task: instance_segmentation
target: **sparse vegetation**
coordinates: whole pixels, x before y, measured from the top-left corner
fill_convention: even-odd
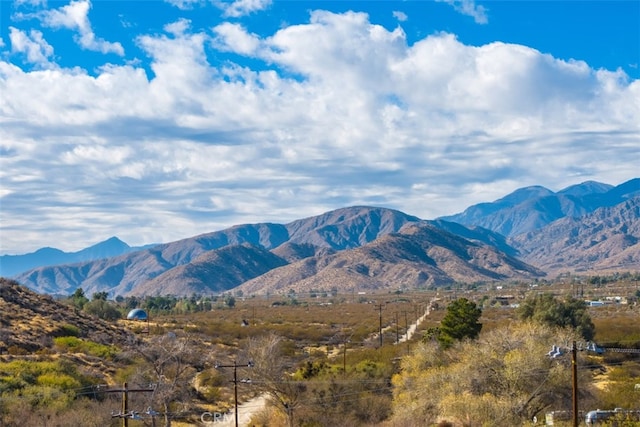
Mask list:
[[[26,304],[30,315],[21,315],[16,305],[0,307],[16,318],[3,317],[0,362],[0,425],[21,426],[18,410],[29,414],[29,425],[41,425],[44,418],[52,425],[117,426],[120,420],[109,415],[121,409],[121,393],[110,392],[126,382],[135,388],[153,387],[158,392],[130,394],[130,409],[143,412],[150,407],[157,412],[155,424],[196,423],[204,410],[223,413],[233,408],[232,370],[215,370],[214,364],[253,359],[257,366],[240,372],[239,378],[252,378],[238,387],[240,402],[267,391],[276,397],[263,413],[255,413],[255,425],[290,426],[360,425],[405,426],[442,423],[480,425],[486,420],[503,419],[503,425],[527,425],[535,414],[541,420],[547,410],[570,410],[571,382],[567,358],[551,359],[546,356],[553,344],[563,345],[581,336],[570,328],[525,321],[514,306],[526,302],[529,294],[548,293],[561,302],[577,291],[574,283],[537,282],[535,289],[519,282],[501,290],[482,285],[430,292],[351,295],[316,292],[314,296],[298,294],[294,305],[288,297],[253,298],[236,295],[234,307],[227,306],[224,298],[210,299],[211,307],[203,311],[200,297],[153,299],[153,304],[165,302],[164,309],[156,308],[149,324],[118,319],[105,324],[84,312],[17,288],[0,292],[0,304]],[[634,393],[640,370],[637,354],[606,353],[599,356],[580,352],[580,410],[621,407],[635,409]],[[594,321],[594,341],[609,346],[640,349],[638,307],[612,302],[601,307],[572,306]],[[480,331],[443,349],[429,338],[463,297],[471,308],[482,309],[475,323],[483,325]],[[585,294],[604,299],[620,294],[633,296],[636,290],[634,282],[610,282],[599,288],[585,283]],[[409,343],[394,344],[408,326],[429,308],[431,312]],[[132,306],[145,307],[145,298],[104,301],[125,312]],[[151,425],[150,415],[144,415],[145,421],[128,420],[131,427]],[[383,347],[379,346],[378,334],[382,326]],[[40,338],[27,338],[32,331],[38,331]],[[125,331],[137,331],[134,339],[122,339],[133,334]],[[501,303],[508,293],[509,304]],[[464,395],[465,406],[457,404]]]

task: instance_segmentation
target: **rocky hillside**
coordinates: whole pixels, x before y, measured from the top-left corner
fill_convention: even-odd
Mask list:
[[[556,221],[541,229],[512,237],[508,242],[519,250],[523,260],[548,272],[569,271],[573,272],[590,271],[615,271],[636,270],[640,269],[640,197],[634,197],[612,207],[602,208],[590,214],[577,218],[568,217]]]
[[[191,262],[171,269],[157,277],[141,284],[132,289],[130,294],[137,295],[180,295],[201,294],[219,294],[234,288],[247,281],[263,274],[273,269],[287,264],[287,261],[264,249],[246,244],[241,245],[234,245],[206,252]]]
[[[69,335],[70,330],[77,331],[80,337],[104,344],[123,343],[128,339],[128,333],[114,325],[74,309],[55,300],[51,296],[37,294],[14,281],[0,278],[0,311],[2,315],[0,319],[0,354],[14,346],[30,352],[34,352],[49,345],[53,337]]]

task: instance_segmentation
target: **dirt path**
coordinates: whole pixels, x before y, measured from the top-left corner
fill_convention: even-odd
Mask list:
[[[426,318],[430,312],[428,307],[425,312],[421,317],[417,319],[417,321],[409,326],[407,331],[402,335],[398,337],[398,341],[393,344],[398,344],[406,341],[411,339],[416,332],[418,327]],[[370,341],[376,341],[380,338],[378,333],[373,333],[369,338]],[[383,334],[388,331],[393,329],[395,325],[389,325],[382,329]]]
[[[426,318],[429,314],[429,310],[427,308],[427,310],[421,317],[417,319],[417,321],[409,326],[408,329],[405,334],[401,335],[399,339],[399,343],[406,342],[404,341],[410,340],[417,330],[417,328]]]
[[[238,426],[247,426],[254,415],[265,408],[267,396],[263,394],[239,405],[238,410]],[[217,427],[235,427],[235,417],[233,409],[221,419],[217,419],[210,425]]]

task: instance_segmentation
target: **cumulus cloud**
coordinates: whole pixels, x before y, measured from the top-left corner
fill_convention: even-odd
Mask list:
[[[362,204],[392,207],[426,219],[457,212],[471,204],[496,199],[519,187],[538,183],[556,190],[591,178],[615,184],[638,175],[640,133],[640,83],[619,71],[594,70],[585,62],[561,60],[524,46],[497,42],[479,46],[467,46],[450,33],[436,33],[410,44],[401,28],[388,30],[371,22],[365,13],[315,11],[307,24],[287,26],[265,37],[254,34],[238,24],[225,23],[206,31],[194,31],[186,19],[167,24],[163,33],[139,36],[137,43],[149,58],[152,75],[135,66],[104,65],[95,77],[77,69],[42,69],[27,72],[4,60],[0,61],[0,141],[3,220],[1,252],[21,252],[54,242],[73,241],[75,250],[95,242],[98,236],[118,235],[131,244],[168,241],[244,222],[284,222],[345,206]],[[230,59],[212,64],[206,50],[212,46]],[[233,55],[249,58],[260,66],[252,67],[232,62]],[[26,40],[38,47],[36,35]],[[48,57],[41,46],[37,57]]]
[[[244,55],[253,56],[259,47],[261,42],[258,36],[254,34],[249,34],[241,25],[227,22],[225,22],[213,28],[214,33],[217,35],[215,42],[217,48],[223,51],[230,51]]]
[[[31,30],[27,33],[13,27],[9,27],[10,32],[11,50],[14,53],[21,53],[25,55],[28,62],[37,66],[43,69],[56,67],[49,59],[54,53],[53,47],[44,40],[42,32],[35,30]]]
[[[63,28],[78,32],[76,40],[81,47],[88,50],[104,53],[114,53],[121,56],[125,54],[122,45],[118,42],[108,42],[101,38],[97,38],[92,29],[91,24],[88,18],[88,14],[92,3],[88,0],[73,0],[69,4],[56,9],[42,11],[34,15],[42,20],[43,25],[56,29]]]

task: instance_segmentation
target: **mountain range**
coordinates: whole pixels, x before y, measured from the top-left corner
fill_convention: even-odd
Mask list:
[[[109,239],[76,252],[65,252],[55,248],[47,247],[39,249],[32,253],[21,255],[0,255],[0,276],[6,277],[10,277],[31,269],[38,267],[73,263],[94,260],[116,256],[126,253],[141,250],[155,245],[147,245],[140,247],[132,247],[116,237],[111,237]]]
[[[388,290],[402,288],[430,288],[460,282],[490,282],[508,280],[531,280],[564,271],[586,272],[640,270],[640,179],[636,178],[616,186],[594,182],[587,182],[569,187],[556,193],[539,186],[520,189],[494,202],[471,206],[462,213],[433,220],[425,220],[391,209],[361,206],[344,208],[285,224],[245,224],[172,242],[153,246],[105,257],[33,268],[13,275],[17,281],[39,292],[54,294],[68,294],[81,286],[89,296],[92,292],[107,291],[110,295],[217,294],[233,289],[249,293],[266,293],[328,289],[357,290]],[[2,275],[6,274],[3,256]]]

